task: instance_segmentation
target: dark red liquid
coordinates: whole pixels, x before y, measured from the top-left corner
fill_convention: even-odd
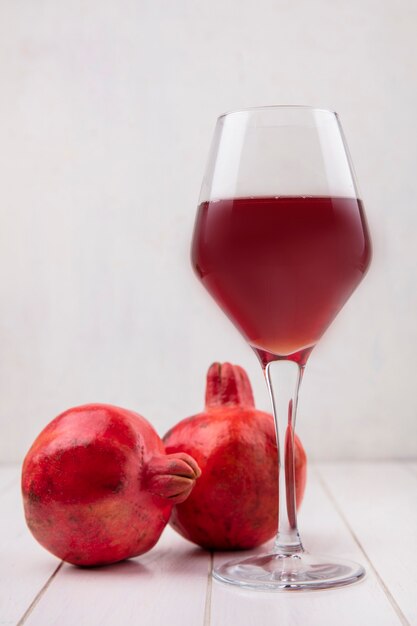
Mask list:
[[[271,355],[296,357],[310,351],[364,276],[371,259],[371,245],[361,202],[353,197],[272,197],[242,198],[204,202],[199,206],[195,227],[192,249],[192,262],[197,274],[207,289],[253,347]]]

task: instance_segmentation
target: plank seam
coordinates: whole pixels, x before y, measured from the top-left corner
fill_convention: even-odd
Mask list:
[[[37,594],[23,615],[17,623],[16,626],[22,626],[30,615],[50,585],[52,581],[56,576],[62,567],[64,561],[61,561],[57,567],[42,587]]]
[[[213,552],[210,552],[209,555],[208,572],[206,592],[206,596],[204,613],[204,617],[203,626],[210,626],[211,622],[211,612],[212,590],[212,580],[213,560],[214,560],[213,556]]]
[[[368,562],[371,569],[384,592],[387,598],[401,622],[402,626],[411,626],[410,622],[407,619],[379,573],[375,567],[359,539],[351,527],[346,517],[334,497],[330,489],[317,468],[314,468],[320,483],[333,505],[358,547],[361,551]]]

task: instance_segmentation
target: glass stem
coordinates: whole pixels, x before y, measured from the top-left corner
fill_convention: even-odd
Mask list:
[[[304,552],[297,526],[295,480],[295,461],[294,436],[296,417],[298,394],[304,368],[297,363],[287,360],[269,362],[264,369],[265,376],[272,404],[276,430],[278,453],[278,530],[274,546],[274,551],[279,554],[289,555]]]

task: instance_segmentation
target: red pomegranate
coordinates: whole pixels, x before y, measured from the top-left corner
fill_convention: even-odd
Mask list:
[[[277,450],[273,416],[255,409],[251,386],[247,374],[241,367],[225,363],[215,363],[208,369],[206,393],[206,408],[204,412],[181,421],[165,435],[164,441],[167,452],[172,453],[186,452],[194,457],[202,471],[202,475],[190,496],[185,502],[176,504],[172,513],[170,523],[185,538],[207,549],[248,549],[259,545],[273,537],[277,529],[278,488],[277,483]],[[302,500],[306,481],[306,455],[299,439],[295,436],[295,463],[296,503],[298,508]]]
[[[142,416],[122,408],[101,404],[90,404],[69,409],[50,422],[33,443],[24,460],[22,474],[22,490],[26,521],[35,538],[47,549],[58,557],[73,564],[87,566],[112,563],[144,553],[155,545],[168,521],[174,503],[182,502],[189,495],[200,472],[197,463],[185,453],[166,454],[163,443],[153,428]]]

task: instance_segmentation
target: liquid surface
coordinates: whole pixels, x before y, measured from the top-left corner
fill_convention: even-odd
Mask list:
[[[230,198],[202,203],[198,209],[192,247],[192,261],[195,271],[206,288],[252,346],[269,354],[287,357],[313,347],[364,276],[371,260],[371,244],[361,201],[354,198],[334,197],[285,197]]]

